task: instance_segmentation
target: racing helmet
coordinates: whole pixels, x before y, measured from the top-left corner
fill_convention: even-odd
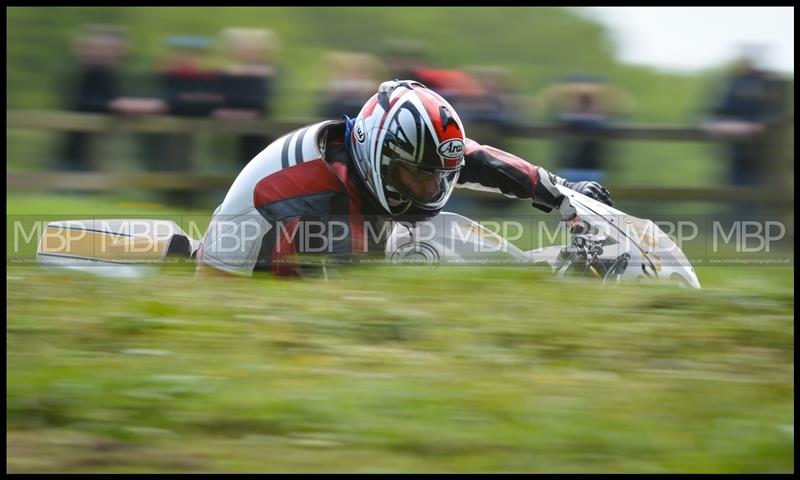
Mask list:
[[[368,100],[357,116],[348,140],[356,169],[368,190],[388,214],[395,216],[408,212],[415,206],[417,210],[434,211],[441,209],[450,197],[464,163],[465,138],[463,124],[452,106],[439,95],[419,82],[407,80],[395,80],[382,83],[375,95]]]

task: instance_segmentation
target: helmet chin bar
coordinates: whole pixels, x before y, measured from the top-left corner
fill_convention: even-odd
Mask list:
[[[397,192],[384,190],[387,201],[391,210],[391,218],[396,221],[414,221],[426,219],[439,213],[442,208],[431,209],[417,204],[413,201],[405,198]]]
[[[385,197],[390,208],[392,216],[401,215],[407,212],[413,204],[409,199],[404,198],[401,193],[396,191],[391,186],[385,185],[384,191]]]

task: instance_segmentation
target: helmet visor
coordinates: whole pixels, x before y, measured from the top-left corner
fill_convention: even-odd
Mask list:
[[[389,185],[401,195],[423,209],[437,209],[442,207],[448,199],[456,183],[462,165],[454,168],[436,168],[395,158],[389,162]]]

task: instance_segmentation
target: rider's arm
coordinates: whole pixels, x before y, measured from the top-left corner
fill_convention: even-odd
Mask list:
[[[548,212],[560,204],[561,196],[553,184],[560,183],[569,186],[566,181],[543,168],[532,165],[524,160],[509,153],[487,145],[481,145],[470,139],[466,139],[465,146],[465,164],[459,177],[458,182],[460,186],[480,190],[494,191],[512,197],[523,199],[532,199],[534,206]]]

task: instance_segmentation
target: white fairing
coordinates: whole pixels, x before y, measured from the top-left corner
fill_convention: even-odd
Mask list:
[[[192,238],[174,221],[149,219],[88,219],[51,222],[47,224],[45,234],[40,238],[37,253],[37,263],[48,268],[83,272],[105,277],[128,278],[144,277],[158,272],[170,251],[189,257],[199,247],[199,241]]]
[[[461,264],[502,263],[530,263],[530,256],[497,234],[463,216],[447,212],[443,212],[426,222],[420,222],[412,226],[400,223],[396,223],[387,243],[386,251],[387,259],[394,263],[422,263],[431,264],[438,263]]]
[[[627,267],[620,277],[618,281],[628,281],[659,280],[695,288],[701,288],[696,274],[690,262],[678,245],[653,222],[628,215],[620,211],[558,184],[557,187],[578,215],[595,230],[607,236],[607,243],[604,247],[603,257],[612,258],[627,252],[631,257]]]
[[[578,218],[590,226],[592,237],[602,243],[602,252],[597,258],[609,263],[622,257],[626,259],[615,273],[604,278],[606,283],[650,281],[668,282],[687,287],[700,288],[699,281],[689,261],[677,245],[651,221],[633,217],[572,190],[558,186],[566,198],[561,212],[577,213]],[[548,263],[557,276],[563,276],[570,265],[563,259],[569,245],[551,246],[523,252],[500,236],[463,216],[445,212],[428,221],[411,226],[399,224],[395,225],[386,247],[386,258],[394,263],[460,264]]]

